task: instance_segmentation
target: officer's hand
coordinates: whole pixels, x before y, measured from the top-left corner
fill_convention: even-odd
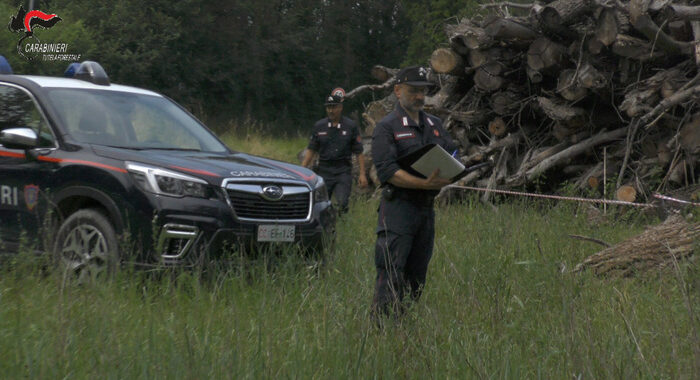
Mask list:
[[[450,184],[452,180],[439,177],[439,169],[435,169],[431,174],[426,180],[425,185],[427,189],[438,190],[445,186]]]
[[[359,186],[362,188],[364,188],[368,186],[368,181],[365,174],[361,174],[359,177]]]

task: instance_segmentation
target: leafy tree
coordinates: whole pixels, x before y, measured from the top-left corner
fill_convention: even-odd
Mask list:
[[[456,23],[460,18],[471,14],[477,10],[477,0],[434,0],[430,1],[420,0],[406,0],[404,1],[411,27],[410,41],[404,61],[405,64],[424,64],[430,56],[435,48],[446,42],[445,25],[449,23]]]

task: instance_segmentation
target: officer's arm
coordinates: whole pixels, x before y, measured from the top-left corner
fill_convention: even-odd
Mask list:
[[[358,162],[360,171],[359,172],[359,181],[361,186],[363,187],[367,185],[367,182],[365,168],[365,161],[363,151],[362,138],[356,125],[353,124],[352,147],[351,146],[352,152],[356,155]]]
[[[413,175],[402,169],[400,169],[387,181],[397,187],[418,189],[425,190],[438,190],[445,186],[450,184],[452,180],[439,177],[439,171],[437,168],[428,178],[424,179]]]
[[[437,190],[449,184],[451,180],[438,177],[438,172],[437,170],[426,179],[414,176],[399,167],[397,160],[397,152],[393,133],[390,126],[379,122],[375,128],[373,135],[372,150],[372,156],[375,167],[377,170],[377,175],[381,183],[390,183],[398,187],[431,190]]]
[[[312,150],[307,148],[305,152],[305,156],[303,160],[302,165],[304,167],[311,168],[311,166],[315,157],[316,153],[316,152]]]
[[[305,153],[305,156],[302,162],[302,166],[309,168],[312,166],[316,155],[319,150],[320,146],[320,141],[317,133],[316,132],[316,125],[312,132],[310,140]]]

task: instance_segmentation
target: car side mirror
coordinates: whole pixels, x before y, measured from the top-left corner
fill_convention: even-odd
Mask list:
[[[0,131],[0,144],[9,149],[21,149],[26,150],[35,148],[37,145],[38,137],[35,131],[26,127],[20,127],[16,128],[11,128]]]

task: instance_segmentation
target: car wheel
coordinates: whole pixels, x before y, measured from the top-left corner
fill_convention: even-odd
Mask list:
[[[58,264],[64,271],[74,273],[80,282],[94,279],[101,276],[113,274],[117,267],[119,261],[118,244],[116,233],[114,228],[106,216],[96,209],[84,209],[71,214],[60,226],[54,248],[54,256]]]

